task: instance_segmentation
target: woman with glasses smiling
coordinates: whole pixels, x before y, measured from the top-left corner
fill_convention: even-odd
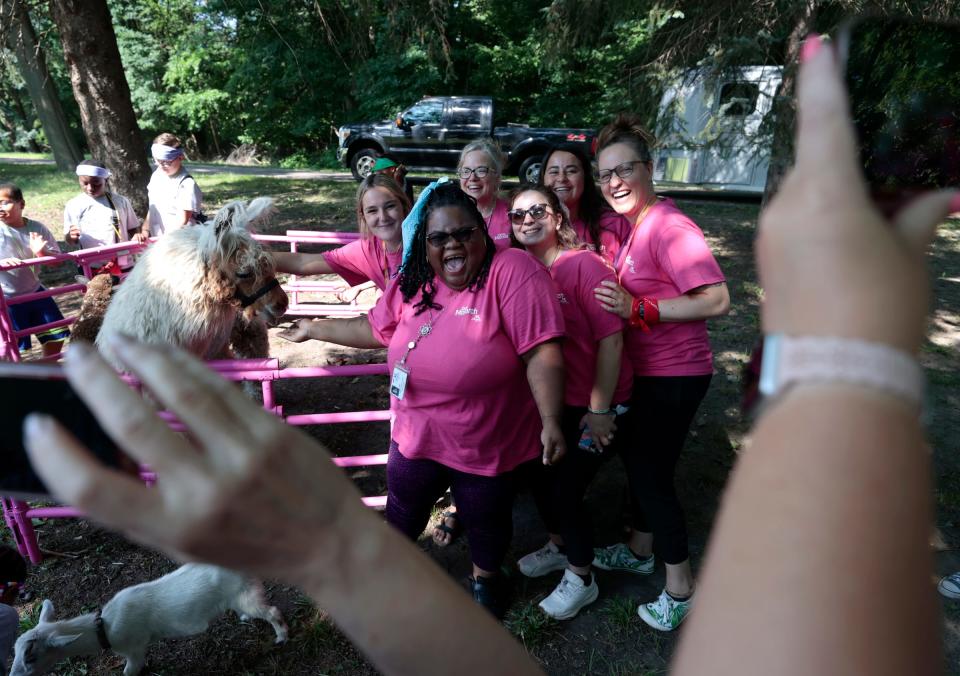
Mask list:
[[[551,189],[559,198],[568,212],[570,224],[578,237],[590,250],[595,251],[611,264],[630,231],[630,222],[607,205],[595,182],[590,161],[580,146],[570,143],[563,143],[550,148],[543,157],[539,185]]]
[[[565,453],[560,424],[563,390],[563,357],[558,339],[564,334],[563,319],[551,279],[545,268],[522,251],[496,249],[474,200],[452,182],[433,184],[425,189],[404,225],[404,256],[400,276],[366,317],[300,322],[295,330],[280,336],[299,342],[310,338],[358,348],[388,348],[393,426],[387,466],[387,521],[414,541],[423,533],[435,502],[450,488],[469,542],[473,569],[471,585],[475,600],[501,618],[506,610],[506,589],[498,574],[512,536],[512,505],[518,480],[536,463],[552,464]]]
[[[201,213],[202,195],[197,183],[182,166],[184,155],[181,139],[170,133],[163,133],[156,137],[151,147],[151,154],[157,166],[148,184],[149,211],[141,227],[141,237],[157,237],[167,232],[182,228],[195,223],[195,216]]]
[[[626,410],[621,406],[629,399],[633,373],[622,358],[624,320],[604,310],[596,300],[592,290],[604,280],[615,280],[612,270],[597,254],[583,249],[556,194],[544,186],[523,185],[511,195],[511,218],[514,240],[546,266],[556,286],[567,333],[562,347],[566,374],[562,428],[568,455],[556,466],[536,468],[531,482],[537,506],[551,538],[544,546],[517,561],[522,575],[535,578],[564,569],[564,574],[554,591],[538,605],[553,619],[570,619],[598,597],[599,590],[590,567],[594,554],[591,523],[584,502],[585,493],[604,459],[613,454],[617,416]]]
[[[668,199],[660,199],[654,194],[650,148],[653,140],[634,116],[620,115],[598,134],[598,180],[609,205],[632,222],[632,230],[613,263],[619,282],[605,281],[594,291],[604,309],[629,321],[625,337],[625,352],[633,367],[634,383],[630,410],[623,419],[635,451],[623,454],[629,473],[639,479],[631,495],[635,514],[630,542],[596,550],[595,567],[650,575],[656,553],[666,565],[666,586],[657,601],[639,606],[638,613],[648,625],[663,631],[675,630],[689,611],[695,586],[690,566],[684,515],[674,487],[674,473],[690,424],[709,385],[714,365],[705,320],[728,313],[730,301],[725,279],[700,229]]]
[[[458,165],[458,175],[461,189],[474,199],[486,225],[487,231],[498,248],[509,248],[511,243],[510,236],[511,229],[507,213],[507,202],[498,197],[501,184],[502,172],[505,166],[505,159],[498,145],[489,139],[480,139],[470,143],[463,148]]]

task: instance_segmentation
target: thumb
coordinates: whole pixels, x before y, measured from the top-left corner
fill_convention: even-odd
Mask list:
[[[914,253],[923,254],[933,237],[937,227],[950,213],[960,211],[960,192],[953,190],[942,190],[942,191],[926,193],[911,201],[894,216],[893,225]]]

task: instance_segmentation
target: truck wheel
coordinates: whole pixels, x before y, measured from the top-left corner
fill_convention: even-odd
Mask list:
[[[537,184],[540,174],[542,157],[538,155],[527,157],[521,164],[518,173],[518,178],[523,182]]]
[[[377,151],[368,148],[358,151],[351,160],[351,172],[356,181],[361,181],[372,173],[372,169],[376,161]]]

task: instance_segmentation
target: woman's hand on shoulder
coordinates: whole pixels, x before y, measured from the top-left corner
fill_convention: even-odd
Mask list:
[[[594,288],[594,295],[597,300],[604,309],[625,319],[629,319],[632,311],[633,296],[617,283],[610,280],[604,280],[599,287]]]

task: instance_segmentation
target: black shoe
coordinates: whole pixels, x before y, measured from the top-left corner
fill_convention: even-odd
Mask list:
[[[470,584],[474,600],[493,614],[498,620],[502,620],[506,613],[508,604],[506,583],[500,574],[492,577],[469,577]]]

